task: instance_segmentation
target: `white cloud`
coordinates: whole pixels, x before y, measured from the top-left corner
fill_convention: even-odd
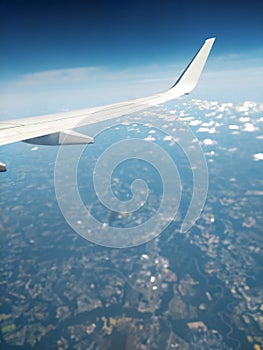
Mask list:
[[[254,160],[256,161],[263,160],[263,153],[257,153],[253,155]]]
[[[209,138],[207,138],[203,140],[203,144],[207,146],[214,145],[217,143],[216,141]]]
[[[258,130],[257,126],[256,128],[252,123],[245,123],[244,126],[243,131],[250,132],[254,132]]]
[[[102,75],[103,69],[99,67],[80,67],[82,68],[77,68],[61,69],[45,71],[28,74],[22,76],[13,82],[13,86],[19,88],[35,87],[38,86],[42,87],[48,85],[58,84],[72,83],[96,79],[96,75]]]

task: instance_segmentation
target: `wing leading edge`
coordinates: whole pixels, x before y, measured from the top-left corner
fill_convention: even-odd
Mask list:
[[[92,124],[132,113],[146,109],[152,106],[156,106],[163,103],[189,93],[193,90],[198,81],[214,42],[216,38],[209,38],[204,43],[193,59],[173,86],[167,91],[147,97],[119,103],[98,107],[54,114],[23,119],[17,119],[5,121],[0,121],[0,145],[4,145],[20,141],[25,141],[25,142],[49,145],[89,143],[93,143],[93,138],[84,136],[71,130],[77,127]],[[69,133],[71,137],[68,137]]]

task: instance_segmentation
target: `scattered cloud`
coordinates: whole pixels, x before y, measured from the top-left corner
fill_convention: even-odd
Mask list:
[[[263,160],[263,153],[257,153],[253,155],[254,160],[256,161]]]

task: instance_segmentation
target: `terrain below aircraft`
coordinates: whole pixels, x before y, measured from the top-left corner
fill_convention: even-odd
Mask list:
[[[47,145],[63,145],[86,144],[95,143],[92,137],[84,135],[72,130],[73,129],[82,126],[96,123],[143,110],[166,102],[190,93],[195,88],[214,42],[216,38],[208,38],[205,42],[176,82],[171,88],[164,92],[143,98],[92,108],[51,114],[23,119],[19,119],[0,121],[0,146],[20,141],[34,144]],[[6,171],[6,165],[0,162],[0,171]]]

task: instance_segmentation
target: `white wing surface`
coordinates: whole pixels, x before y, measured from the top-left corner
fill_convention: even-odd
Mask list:
[[[4,145],[19,141],[23,141],[31,143],[50,145],[88,143],[93,143],[93,138],[71,131],[77,127],[92,124],[121,116],[146,109],[151,106],[155,106],[189,93],[193,90],[197,83],[215,39],[215,38],[207,39],[175,84],[167,91],[147,97],[119,103],[98,107],[67,112],[53,114],[23,119],[17,119],[5,121],[0,121],[0,145]]]

